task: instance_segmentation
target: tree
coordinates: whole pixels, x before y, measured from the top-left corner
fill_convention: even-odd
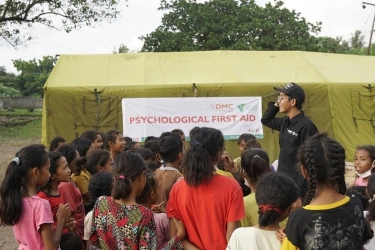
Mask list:
[[[314,38],[310,47],[310,51],[329,53],[353,54],[360,55],[366,55],[367,51],[364,47],[364,36],[361,31],[357,30],[352,35],[350,39],[346,40],[342,39],[342,37],[338,37],[334,38],[330,37],[316,37]]]
[[[123,44],[121,44],[118,49],[115,47],[114,48],[112,52],[115,54],[122,53],[131,53],[130,49],[125,45]]]
[[[12,45],[16,46],[32,38],[27,29],[37,24],[41,24],[52,28],[63,29],[67,32],[69,32],[84,25],[91,25],[103,21],[110,21],[118,16],[119,12],[118,7],[121,2],[126,0],[39,0],[5,0],[0,2],[0,37]]]
[[[43,87],[57,60],[57,57],[48,56],[44,56],[42,60],[37,60],[35,59],[27,61],[20,60],[22,59],[13,60],[13,64],[16,69],[22,73],[17,77],[17,89],[20,90],[23,96],[43,96]]]
[[[20,95],[20,91],[16,89],[16,75],[12,73],[8,73],[6,70],[4,66],[0,66],[0,96],[15,96]]]
[[[310,47],[310,51],[320,52],[327,53],[340,53],[342,54],[347,53],[348,49],[349,51],[349,46],[348,42],[342,39],[342,37],[338,37],[334,38],[330,37],[316,37],[312,40],[312,44]]]
[[[356,30],[352,35],[350,39],[350,42],[351,48],[355,49],[359,49],[364,47],[364,40],[365,36],[360,30]]]
[[[275,1],[274,4],[268,3],[265,7],[261,7],[256,4],[254,0],[213,0],[202,3],[197,3],[196,0],[162,0],[159,9],[167,12],[162,19],[162,24],[154,31],[140,38],[145,41],[142,51],[188,51],[211,50],[227,49],[228,50],[306,50],[309,48],[313,34],[317,34],[321,28],[321,23],[312,24],[308,22],[298,13],[289,10],[283,7],[283,1]]]

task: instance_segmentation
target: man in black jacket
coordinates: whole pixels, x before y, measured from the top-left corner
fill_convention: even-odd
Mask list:
[[[261,120],[262,124],[275,130],[279,131],[279,140],[280,152],[278,162],[278,172],[281,172],[285,173],[295,180],[300,190],[300,198],[305,196],[307,185],[299,171],[297,164],[297,154],[299,146],[309,137],[317,133],[318,130],[314,124],[309,118],[305,116],[302,110],[302,105],[305,100],[305,91],[298,85],[291,82],[282,87],[275,87],[273,88],[279,92],[278,101],[276,102],[270,102]],[[278,112],[284,113],[287,115],[282,118],[274,118]],[[295,204],[296,208],[301,206],[301,200]]]

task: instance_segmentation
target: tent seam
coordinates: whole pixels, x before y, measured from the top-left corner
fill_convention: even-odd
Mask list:
[[[333,133],[332,136],[335,137],[335,132],[336,124],[335,120],[334,111],[332,107],[332,102],[331,87],[328,80],[316,69],[304,55],[304,53],[308,53],[308,52],[301,53],[303,52],[299,51],[300,56],[307,62],[309,66],[313,68],[318,75],[324,80],[327,88],[328,99],[329,105],[329,109],[331,114],[332,132]],[[314,53],[312,52],[311,52],[310,53]]]

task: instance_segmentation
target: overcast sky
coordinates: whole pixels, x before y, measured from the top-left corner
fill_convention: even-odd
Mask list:
[[[99,24],[95,27],[86,27],[69,33],[48,29],[44,27],[36,27],[31,30],[34,39],[25,46],[21,46],[15,49],[0,39],[0,64],[6,67],[7,71],[16,72],[12,63],[12,59],[30,60],[34,58],[42,58],[42,56],[61,54],[85,54],[112,53],[113,48],[123,44],[133,50],[139,50],[142,46],[142,42],[137,38],[151,32],[161,24],[161,20],[163,13],[157,10],[160,0],[128,0],[128,7],[123,5],[120,18],[110,24],[105,23]],[[284,0],[286,7],[297,11],[310,22],[322,22],[322,31],[319,35],[332,37],[341,36],[345,39],[349,39],[352,33],[356,30],[360,30],[366,34],[366,44],[368,41],[375,10],[375,7],[369,6],[365,9],[362,9],[362,1],[356,0]],[[256,0],[257,4],[262,5],[270,1],[260,0]],[[375,0],[367,0],[368,2],[375,3]]]

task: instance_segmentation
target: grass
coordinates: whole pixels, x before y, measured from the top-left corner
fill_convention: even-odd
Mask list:
[[[15,112],[10,112],[4,109],[5,110],[0,110],[0,116],[5,116],[9,117],[9,116],[13,117],[24,116],[42,116],[42,109],[34,109],[34,111],[33,112],[29,112],[28,109],[15,109]]]
[[[42,132],[42,126],[41,121],[42,121],[41,117],[39,117],[27,123],[22,125],[6,126],[0,126],[0,141],[8,145],[17,146],[21,143],[27,145],[29,141],[40,141],[41,136]]]

